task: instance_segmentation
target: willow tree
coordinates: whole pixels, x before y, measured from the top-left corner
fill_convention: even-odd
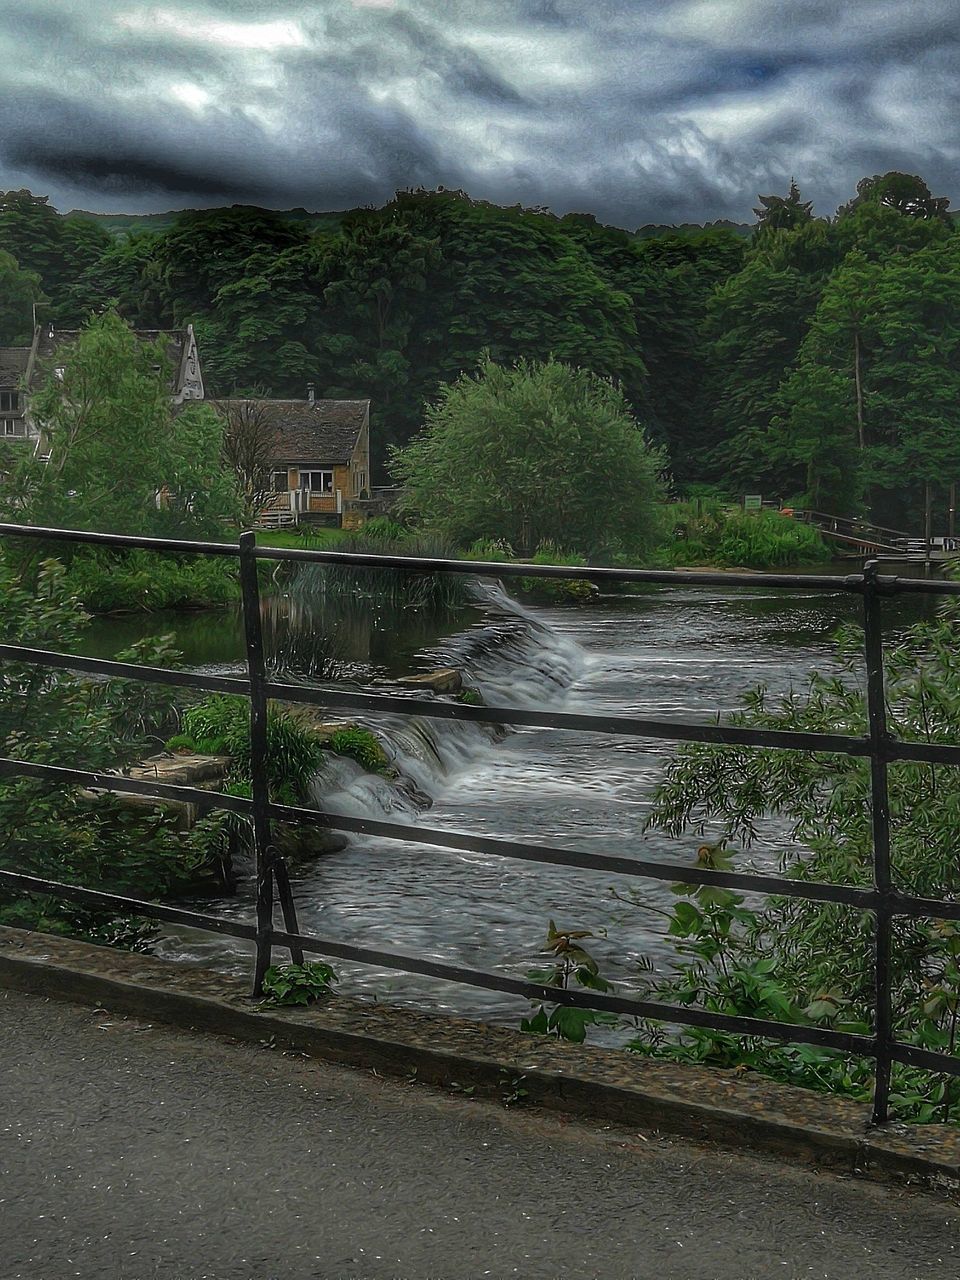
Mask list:
[[[475,372],[443,387],[437,401],[427,409],[425,429],[409,446],[392,454],[393,471],[405,488],[401,507],[431,530],[465,546],[479,539],[504,539],[520,554],[529,555],[545,543],[593,557],[616,550],[638,552],[656,539],[665,455],[649,444],[620,390],[609,380],[551,359],[503,367],[486,357]]]

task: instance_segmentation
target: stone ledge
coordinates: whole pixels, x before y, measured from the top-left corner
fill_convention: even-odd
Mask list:
[[[883,1178],[911,1178],[954,1189],[960,1181],[960,1131],[940,1125],[871,1127],[866,1106],[778,1084],[755,1075],[670,1064],[617,1051],[542,1040],[507,1028],[337,996],[309,1009],[272,1008],[250,1000],[245,981],[188,964],[169,962],[40,933],[0,927],[0,986],[107,1007],[114,1011],[253,1041],[268,1040],[319,1058],[418,1080],[438,1086],[474,1086],[479,1094],[498,1096],[520,1075],[531,1104],[587,1118],[713,1141],[730,1147],[778,1154]]]

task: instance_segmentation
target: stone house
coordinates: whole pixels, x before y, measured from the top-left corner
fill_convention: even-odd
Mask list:
[[[209,402],[224,414],[233,406],[259,407],[273,428],[270,464],[272,494],[262,514],[262,524],[296,524],[301,522],[355,528],[363,523],[372,505],[370,494],[370,400],[317,399],[311,386],[306,399],[221,400]]]
[[[58,360],[65,360],[80,331],[60,329],[48,325],[35,328],[31,345],[23,347],[0,347],[0,439],[24,441],[35,449],[41,448],[39,430],[30,414],[30,399],[50,369],[59,369]],[[172,369],[169,386],[172,403],[176,404],[205,398],[196,338],[191,324],[179,330],[135,330],[136,337],[146,344],[165,339]]]

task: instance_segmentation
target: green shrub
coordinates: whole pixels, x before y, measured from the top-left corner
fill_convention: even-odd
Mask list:
[[[307,1005],[331,994],[331,984],[338,981],[338,974],[325,962],[313,961],[300,965],[288,964],[268,967],[263,980],[263,994],[269,1002],[286,1006]]]
[[[672,968],[643,994],[713,1012],[771,1019],[869,1036],[875,1012],[875,924],[868,914],[837,904],[770,895],[759,907],[723,887],[677,885],[667,934],[676,949]],[[649,823],[677,840],[710,837],[697,851],[698,867],[720,872],[731,870],[770,817],[782,824],[783,874],[805,881],[868,887],[874,882],[870,763],[863,757],[700,743],[685,747],[669,762]],[[960,886],[955,834],[960,802],[960,780],[955,770],[917,761],[900,761],[888,774],[896,891],[930,899],[956,899]],[[891,967],[891,992],[896,1039],[919,1048],[955,1055],[960,1047],[960,928],[954,920],[905,916],[896,922]],[[641,1024],[630,1047],[639,1052],[726,1068],[748,1068],[785,1081],[866,1101],[871,1095],[875,1063],[814,1045],[791,1045],[704,1028]],[[954,743],[960,733],[960,611],[951,603],[936,621],[917,624],[885,652],[886,697],[892,738],[908,742]],[[772,699],[761,686],[749,695],[729,723],[767,730],[863,735],[868,729],[862,686],[862,630],[850,627],[839,639],[840,675],[813,673],[806,688]],[[923,1123],[938,1120],[960,1122],[960,1080],[895,1063],[890,1101],[897,1118]],[[641,909],[660,911],[641,890],[625,892]]]
[[[380,516],[367,521],[362,527],[362,536],[366,539],[372,539],[380,541],[400,542],[411,535],[409,529],[399,522],[387,516]]]
[[[334,732],[328,740],[328,748],[335,753],[352,758],[365,769],[371,772],[382,773],[388,768],[389,762],[382,746],[376,736],[368,730],[356,727],[347,727]]]
[[[592,583],[583,579],[532,578],[524,577],[517,580],[520,590],[533,597],[551,602],[580,604],[588,602],[595,593]],[[543,543],[530,562],[537,565],[554,566],[583,567],[586,562],[581,556],[569,554],[552,544]]]
[[[73,556],[67,574],[67,585],[89,611],[100,612],[204,607],[236,601],[241,597],[236,562],[224,557],[191,556],[180,559],[141,550],[133,550],[120,554],[85,550]]]
[[[709,565],[719,567],[777,568],[820,563],[829,559],[829,552],[816,528],[770,510],[747,512],[726,508],[718,502],[677,503],[668,510],[672,522],[671,538],[665,549],[667,561],[675,565]]]

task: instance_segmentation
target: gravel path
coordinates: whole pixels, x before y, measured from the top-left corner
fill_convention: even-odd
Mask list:
[[[30,996],[0,991],[0,1280],[148,1280],[306,1280],[311,1277],[468,1279],[475,1277],[742,1280],[788,1277],[887,1280],[960,1274],[960,1212],[952,1205],[926,1195],[616,1129],[602,1128],[392,1081],[206,1035],[183,1032]]]

